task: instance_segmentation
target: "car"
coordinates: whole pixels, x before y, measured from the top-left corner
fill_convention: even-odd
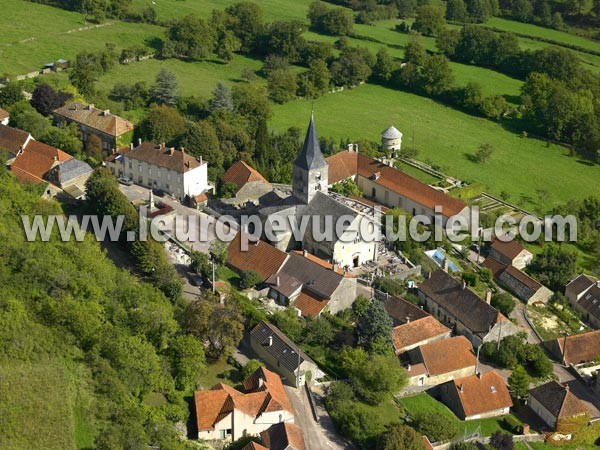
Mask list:
[[[118,182],[122,184],[127,186],[131,186],[133,184],[133,180],[125,177],[120,177],[119,179],[118,177]]]
[[[157,196],[162,197],[165,195],[165,191],[159,188],[153,188],[152,190],[153,194]]]

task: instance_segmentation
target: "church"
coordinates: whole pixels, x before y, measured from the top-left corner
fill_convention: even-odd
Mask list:
[[[377,258],[377,243],[375,239],[365,239],[361,234],[361,229],[373,234],[379,222],[378,218],[352,207],[348,203],[329,194],[329,165],[321,151],[314,119],[312,114],[302,149],[293,163],[292,195],[282,200],[279,205],[262,208],[259,213],[264,228],[275,229],[273,223],[286,224],[284,229],[277,228],[276,239],[270,239],[264,235],[265,239],[282,251],[304,250],[318,257],[332,262],[342,268],[355,268]],[[306,230],[302,235],[294,232],[293,222],[299,227],[303,218],[308,216]],[[321,239],[319,234],[330,230],[332,238]]]

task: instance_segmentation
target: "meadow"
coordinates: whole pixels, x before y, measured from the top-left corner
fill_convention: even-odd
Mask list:
[[[549,145],[542,141],[530,138],[523,138],[498,123],[468,115],[436,102],[413,94],[373,85],[364,85],[319,98],[314,105],[317,129],[320,136],[353,140],[366,139],[379,142],[379,132],[392,124],[404,133],[404,144],[419,149],[418,159],[438,165],[446,172],[468,182],[481,182],[489,192],[497,194],[504,191],[510,195],[509,200],[533,211],[547,210],[555,205],[573,198],[580,198],[597,193],[600,176],[600,165],[591,165],[568,155],[568,150],[561,146]],[[304,126],[310,116],[311,102],[297,100],[274,107],[274,116],[270,124],[274,131],[282,131],[291,126]],[[482,143],[490,143],[494,148],[494,153],[488,162],[484,164],[473,162],[471,157]],[[550,194],[542,207],[536,197],[535,191],[544,189]]]
[[[81,50],[97,50],[103,48],[106,43],[112,43],[119,49],[138,44],[152,44],[154,39],[164,34],[164,29],[158,26],[109,20],[99,26],[89,22],[85,25],[83,14],[68,11],[23,0],[3,0],[0,18],[0,74],[18,75],[41,69],[43,65],[61,58],[72,60]]]

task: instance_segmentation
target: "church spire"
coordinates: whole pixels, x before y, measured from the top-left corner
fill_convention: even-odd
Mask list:
[[[302,149],[295,161],[294,165],[305,170],[310,170],[324,167],[328,164],[325,160],[321,151],[319,142],[314,121],[314,115],[312,114]]]

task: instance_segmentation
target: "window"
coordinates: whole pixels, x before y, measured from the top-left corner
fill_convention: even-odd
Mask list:
[[[372,197],[376,197],[376,189],[374,186],[372,189],[372,193],[371,195]]]
[[[169,171],[167,174],[167,180],[170,181],[171,179],[171,174]]]
[[[169,190],[170,188],[170,186],[167,182],[166,187],[166,189]]]
[[[148,167],[148,175],[151,175],[152,174],[152,170],[151,167]]]
[[[130,160],[128,164],[129,164],[129,169],[132,170],[133,169],[132,165],[133,166],[132,162]]]
[[[157,175],[156,173],[158,179],[159,178],[161,177],[160,170],[157,170]]]
[[[138,181],[141,185],[143,182],[143,177],[140,175],[138,179]]]
[[[141,174],[143,171],[143,169],[141,163],[138,168],[138,170]]]
[[[219,435],[220,439],[225,439],[226,437],[226,430],[221,430],[219,431],[220,437]]]

